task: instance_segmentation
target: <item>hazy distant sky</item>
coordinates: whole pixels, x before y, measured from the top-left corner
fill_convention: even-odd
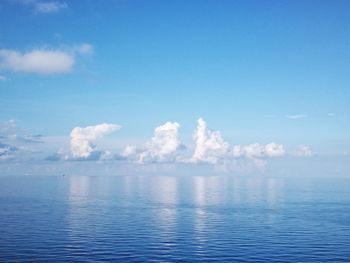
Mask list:
[[[328,161],[337,164],[328,166],[328,171],[340,171],[347,175],[350,150],[350,0],[309,1],[265,0],[251,1],[198,0],[194,1],[138,1],[134,0],[94,1],[0,0],[0,159],[2,170],[19,163],[23,167],[44,161],[49,166],[58,161],[63,166],[75,159],[85,159],[135,163],[207,163],[214,165],[234,159],[235,166],[246,159],[259,166],[271,159],[281,167],[288,158],[303,158],[297,164],[309,171]],[[104,123],[111,125],[100,130],[82,130],[70,137],[72,130],[77,127],[97,126]],[[207,123],[203,130],[204,141],[200,142],[200,124],[196,122],[201,116]],[[197,132],[197,141],[192,141],[195,128]],[[162,126],[158,134],[154,129]]]

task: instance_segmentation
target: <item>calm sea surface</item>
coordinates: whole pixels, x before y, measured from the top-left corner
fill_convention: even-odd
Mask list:
[[[61,262],[65,261],[86,262],[105,261],[124,262],[350,262],[350,179],[291,179],[252,177],[218,176],[51,176],[44,177],[24,176],[22,177],[0,177],[0,262]]]

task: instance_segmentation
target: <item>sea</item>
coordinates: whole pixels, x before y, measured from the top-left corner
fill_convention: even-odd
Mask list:
[[[41,176],[29,175],[0,177],[0,262],[350,262],[350,178],[317,178],[317,176],[284,178],[269,176],[237,176],[228,174],[207,176],[197,175],[138,175],[85,176],[81,175],[59,175]]]

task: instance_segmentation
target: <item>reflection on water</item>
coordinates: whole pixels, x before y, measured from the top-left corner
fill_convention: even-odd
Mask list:
[[[266,200],[269,207],[272,208],[276,207],[278,204],[278,202],[280,202],[283,195],[283,191],[284,181],[280,179],[279,180],[273,179],[269,178],[271,179],[267,179],[267,183],[266,188],[264,192],[267,195]]]
[[[237,205],[244,204],[267,204],[271,207],[277,206],[283,199],[283,190],[284,180],[272,178],[265,179],[261,178],[242,178],[213,176],[211,177],[196,176],[189,182],[194,190],[194,194],[193,203],[199,206],[226,204],[228,205],[233,204]]]
[[[232,205],[241,205],[248,204],[253,205],[266,204],[271,208],[276,206],[283,201],[284,185],[284,179],[278,178],[260,178],[252,177],[248,178],[224,176],[195,176],[191,177],[161,176],[129,176],[117,178],[107,177],[100,178],[79,176],[81,177],[70,177],[70,200],[77,201],[87,197],[91,189],[94,195],[117,196],[122,196],[122,200],[126,200],[129,202],[146,201],[155,205],[158,204],[173,206],[185,203],[190,203],[199,206]],[[93,187],[89,185],[93,183]]]
[[[150,176],[140,175],[119,177],[85,176],[48,177],[16,180],[0,179],[0,255],[4,261],[47,261],[56,262],[60,260],[138,262],[152,261],[159,262],[200,262],[204,261],[231,262],[239,261],[292,262],[309,262],[350,261],[348,249],[350,245],[350,213],[349,209],[350,192],[350,180],[336,181],[326,181],[311,179],[298,181],[279,178],[220,176]]]
[[[86,176],[70,176],[69,179],[69,198],[72,203],[77,202],[83,198],[84,196],[85,198],[88,196],[90,184],[90,177]]]
[[[156,204],[161,204],[160,208],[154,209],[155,217],[155,221],[160,231],[160,237],[164,246],[171,247],[175,240],[173,233],[177,232],[176,231],[177,223],[177,210],[176,205],[178,201],[178,182],[175,177],[157,177],[153,178],[150,178],[150,184],[153,186],[147,189],[151,189],[151,194],[150,192],[151,200]]]
[[[194,193],[194,203],[198,205],[199,206],[204,205],[206,201],[206,188],[205,184],[206,180],[206,177],[203,177],[197,176],[193,178],[193,182],[194,186],[193,185]]]
[[[184,209],[184,205],[194,208],[189,221],[195,231],[195,237],[199,245],[207,242],[206,227],[211,217],[207,215],[212,211],[205,209],[218,207],[225,208],[245,206],[260,206],[265,205],[270,208],[275,208],[282,201],[283,189],[283,179],[264,178],[240,178],[225,176],[203,176],[183,177],[167,176],[161,177],[129,176],[117,178],[106,177],[70,176],[69,181],[69,205],[68,228],[70,236],[74,239],[82,232],[82,222],[99,219],[101,224],[106,223],[107,218],[98,218],[104,208],[103,204],[113,203],[116,207],[115,214],[119,207],[139,206],[141,204],[152,208],[151,219],[157,226],[161,237],[166,244],[175,241],[171,233],[175,233],[177,228],[181,228],[179,218],[185,214],[179,210]],[[91,200],[100,206],[98,212],[90,207]],[[187,193],[182,189],[188,189]]]
[[[69,211],[67,214],[67,234],[70,241],[65,248],[68,250],[73,250],[80,249],[78,245],[80,237],[83,232],[84,227],[83,225],[88,215],[89,211],[86,207],[89,199],[90,187],[90,177],[86,176],[68,176],[69,184],[69,190],[68,194],[69,206]],[[92,230],[88,228],[84,230],[86,234],[90,234],[88,233]]]
[[[157,203],[161,203],[170,205],[174,205],[177,203],[178,193],[178,181],[176,177],[170,177],[166,176],[168,177],[154,177],[150,178],[150,182],[153,186],[147,189],[151,190],[151,195],[153,200]]]

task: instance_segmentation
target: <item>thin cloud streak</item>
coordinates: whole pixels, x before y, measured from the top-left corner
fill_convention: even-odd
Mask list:
[[[50,1],[52,2],[37,2],[34,4],[34,8],[36,13],[47,14],[56,13],[62,10],[67,8],[69,6],[64,2]]]
[[[308,118],[308,115],[306,114],[296,114],[292,115],[287,115],[285,116],[289,119],[295,120],[299,119],[303,119]]]
[[[31,8],[34,12],[36,14],[52,14],[57,13],[67,8],[68,8],[68,4],[66,2],[60,1],[55,1],[35,0],[16,0],[12,2]]]

